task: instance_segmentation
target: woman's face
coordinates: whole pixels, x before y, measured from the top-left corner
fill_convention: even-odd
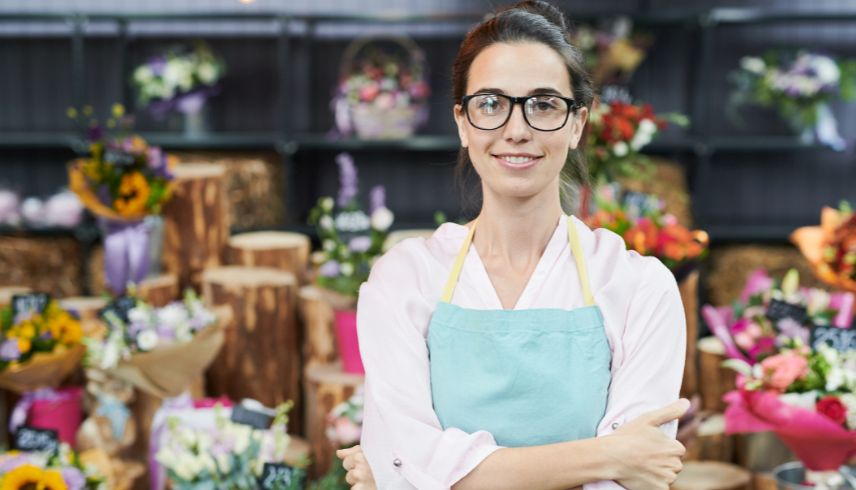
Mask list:
[[[468,120],[460,104],[455,106],[454,113],[462,145],[467,148],[471,162],[482,180],[486,191],[501,197],[528,198],[544,192],[556,192],[559,182],[558,177],[566,161],[569,150],[577,147],[587,116],[587,109],[581,108],[571,113],[565,126],[556,131],[539,131],[529,126],[523,116],[522,104],[515,104],[512,108],[511,117],[505,125],[493,130],[485,130],[474,127]],[[482,50],[470,65],[466,95],[485,92],[498,93],[517,97],[539,94],[551,94],[573,98],[571,83],[565,62],[559,54],[546,45],[535,42],[497,43]]]

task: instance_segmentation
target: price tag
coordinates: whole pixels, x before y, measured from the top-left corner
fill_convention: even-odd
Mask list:
[[[35,428],[26,426],[22,426],[14,433],[14,447],[19,450],[30,452],[43,452],[51,454],[56,454],[59,447],[59,443],[57,431],[53,430]]]
[[[29,293],[27,294],[17,294],[12,296],[12,306],[13,318],[22,315],[28,316],[34,314],[40,314],[44,312],[50,299],[49,295],[45,293]]]
[[[768,307],[766,315],[770,320],[776,323],[784,319],[791,319],[801,325],[805,325],[808,317],[806,308],[801,306],[788,303],[778,300],[772,300]]]
[[[233,407],[230,419],[232,422],[247,425],[256,429],[265,430],[269,429],[273,421],[274,415],[271,410],[257,402],[253,403],[245,399],[242,403]]]
[[[284,490],[294,488],[302,488],[303,472],[288,465],[281,463],[264,463],[262,474],[259,479],[259,485],[262,490]]]
[[[128,316],[128,312],[136,306],[136,299],[129,296],[120,296],[112,301],[98,313],[103,320],[108,312],[111,312],[117,316],[122,322],[127,323],[129,322]]]
[[[814,327],[811,332],[811,346],[816,349],[820,344],[826,344],[841,352],[856,349],[856,329],[851,328],[847,329],[832,327]]]

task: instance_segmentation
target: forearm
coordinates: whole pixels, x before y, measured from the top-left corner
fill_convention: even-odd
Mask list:
[[[499,490],[526,488],[530,490],[547,490],[551,489],[564,490],[595,481],[614,479],[618,477],[618,469],[614,460],[610,458],[606,449],[609,444],[608,437],[603,437],[539,446],[515,448],[503,448],[493,452],[465,477],[453,486],[454,490],[464,490],[490,488]]]

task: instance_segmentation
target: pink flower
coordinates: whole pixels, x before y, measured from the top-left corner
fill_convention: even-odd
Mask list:
[[[734,340],[737,345],[741,348],[745,350],[749,350],[754,345],[754,341],[753,337],[746,332],[742,331],[734,335]]]
[[[842,403],[838,397],[829,395],[817,401],[816,408],[817,412],[824,414],[839,425],[845,425],[847,418],[847,407]]]
[[[804,378],[808,373],[808,364],[806,358],[794,352],[789,351],[766,358],[761,363],[765,376],[767,386],[783,393],[795,380]]]
[[[377,96],[381,92],[378,83],[372,83],[362,88],[359,92],[359,97],[361,101],[372,102]]]

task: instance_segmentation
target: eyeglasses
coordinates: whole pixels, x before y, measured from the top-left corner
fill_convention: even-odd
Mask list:
[[[506,124],[510,118],[514,105],[519,103],[522,107],[524,119],[531,128],[541,131],[555,131],[561,129],[566,124],[570,114],[579,107],[577,102],[570,98],[557,95],[547,94],[534,95],[522,97],[514,97],[502,94],[488,93],[480,93],[462,97],[462,106],[470,124],[479,129],[486,130],[495,130]]]

